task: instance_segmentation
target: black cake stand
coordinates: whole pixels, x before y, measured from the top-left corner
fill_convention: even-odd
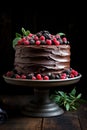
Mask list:
[[[22,110],[22,114],[26,116],[37,117],[51,117],[60,115],[64,113],[64,110],[58,106],[59,105],[54,102],[50,100],[49,93],[51,87],[55,87],[64,86],[77,83],[80,79],[82,75],[80,74],[79,76],[72,78],[66,79],[50,80],[35,80],[23,79],[19,79],[11,78],[4,76],[3,77],[5,81],[5,82],[10,84],[22,86],[31,87],[34,89],[34,95],[30,102],[25,106],[24,107]]]

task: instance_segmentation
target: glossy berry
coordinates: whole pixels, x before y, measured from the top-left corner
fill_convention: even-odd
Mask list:
[[[37,74],[36,77],[37,79],[41,80],[42,78],[41,74]]]
[[[46,43],[49,45],[53,44],[52,43],[52,41],[48,39],[47,38]]]
[[[36,41],[36,45],[40,45],[41,42],[38,40]]]
[[[60,43],[57,39],[54,43],[56,44],[54,45],[60,45]]]
[[[32,37],[34,35],[31,33],[27,36]]]
[[[29,41],[27,39],[25,42],[24,40],[24,45],[29,45]]]
[[[71,70],[71,74],[73,74],[75,76],[79,75],[77,74],[79,73],[75,70],[73,69]]]
[[[49,77],[48,76],[44,76],[43,80],[44,79],[45,80],[49,80]]]
[[[18,79],[22,78],[21,77],[20,75],[16,74],[15,78]]]
[[[40,36],[40,40],[45,40],[45,38],[42,34],[42,36]]]
[[[36,77],[34,76],[32,76],[32,80],[36,80]]]
[[[22,80],[23,79],[26,79],[26,75],[22,74],[24,75],[21,75]]]
[[[36,41],[39,39],[38,36],[35,36],[34,39]]]

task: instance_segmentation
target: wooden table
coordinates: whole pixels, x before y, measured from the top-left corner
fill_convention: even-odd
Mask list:
[[[66,112],[65,110],[64,114],[60,115],[60,116],[45,118],[36,118],[26,117],[24,116],[13,112],[13,114],[9,115],[8,114],[8,119],[5,123],[0,125],[0,130],[87,130],[87,104],[83,104],[77,109],[79,110],[71,112]]]

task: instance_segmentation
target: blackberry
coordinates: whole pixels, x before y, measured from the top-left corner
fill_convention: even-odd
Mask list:
[[[48,73],[47,76],[49,76],[49,79],[55,79],[55,75],[51,73]]]
[[[29,74],[25,77],[28,79],[33,79],[31,78],[35,75],[32,73],[30,74]]]
[[[39,37],[42,36],[42,32],[39,32],[35,34]]]
[[[55,76],[55,79],[60,79],[60,75],[59,74]]]
[[[68,70],[64,70],[63,73],[67,73],[65,74],[70,75],[71,71],[70,69],[66,69]]]
[[[41,32],[43,33],[41,34],[50,34],[49,31],[45,30]]]
[[[44,33],[43,36],[47,39],[51,39],[51,38],[50,34],[46,33]]]
[[[35,40],[31,39],[29,41],[31,45],[34,45],[35,44]]]

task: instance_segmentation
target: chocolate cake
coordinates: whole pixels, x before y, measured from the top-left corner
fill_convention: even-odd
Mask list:
[[[25,79],[25,78],[35,80],[39,79],[37,80],[59,79],[72,78],[79,75],[79,73],[75,70],[71,68],[70,63],[70,58],[71,54],[70,49],[71,48],[70,43],[66,37],[67,36],[63,33],[58,33],[54,35],[49,33],[48,31],[42,31],[38,32],[35,34],[33,34],[27,31],[23,30],[23,31],[27,32],[26,35],[24,35],[15,39],[16,41],[13,47],[14,47],[15,51],[14,65],[14,69],[12,71],[8,71],[6,74],[6,76]]]

